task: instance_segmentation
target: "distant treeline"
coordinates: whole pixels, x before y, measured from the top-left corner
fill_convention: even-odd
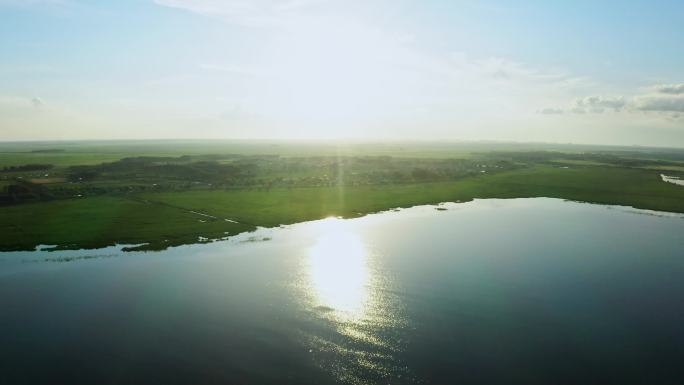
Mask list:
[[[7,186],[4,191],[0,192],[0,204],[15,204],[29,202],[33,202],[50,200],[54,198],[54,196],[50,190],[44,186],[25,182],[16,182],[18,183]]]
[[[206,160],[194,161],[188,155],[175,158],[169,157],[144,157],[126,158],[119,161],[90,166],[71,166],[68,171],[68,180],[74,182],[84,182],[98,180],[122,181],[126,180],[155,182],[172,181],[179,181],[226,182],[250,177],[254,175],[257,165],[250,163],[243,163],[238,161],[227,164]]]
[[[54,168],[54,165],[50,164],[28,164],[24,165],[10,166],[5,167],[0,171],[5,172],[18,172],[35,171],[39,171],[48,170]]]
[[[65,150],[63,149],[37,149],[29,151],[32,153],[58,153],[65,152]]]
[[[571,160],[576,161],[591,162],[629,168],[632,167],[675,166],[681,166],[681,161],[684,161],[684,155],[676,153],[657,154],[664,158],[655,159],[649,158],[649,154],[637,152],[608,152],[586,153],[569,153],[550,151],[529,151],[527,152],[501,152],[483,153],[479,155],[484,157],[502,159],[507,159],[514,162],[531,163],[554,163],[559,160]]]
[[[67,178],[70,182],[81,183],[108,181],[146,183],[161,188],[181,188],[199,184],[215,188],[224,187],[308,187],[338,185],[361,185],[391,183],[401,183],[451,180],[471,175],[508,170],[516,167],[515,163],[505,160],[497,160],[397,158],[386,156],[350,157],[303,157],[247,156],[220,157],[216,156],[144,157],[127,158],[114,162],[88,166],[74,166],[69,168]]]
[[[397,158],[388,156],[356,156],[336,157],[324,156],[302,157],[284,157],[268,155],[232,155],[228,154],[169,157],[132,157],[96,165],[86,165],[72,166],[58,172],[64,177],[62,182],[43,184],[33,183],[29,180],[17,179],[0,194],[0,203],[8,204],[109,194],[130,194],[151,191],[184,191],[202,189],[248,189],[269,190],[274,188],[349,186],[422,183],[456,180],[470,176],[491,174],[524,167],[515,161],[494,158],[454,159]],[[53,166],[36,164],[5,168],[15,171],[32,171],[49,169]]]

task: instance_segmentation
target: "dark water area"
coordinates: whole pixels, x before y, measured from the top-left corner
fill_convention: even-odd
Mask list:
[[[0,384],[574,384],[681,384],[684,376],[684,216],[545,199],[512,200],[480,200],[468,203],[418,207],[347,220],[333,218],[240,235],[224,242],[180,247],[161,252],[123,253],[116,248],[77,251],[0,253]]]

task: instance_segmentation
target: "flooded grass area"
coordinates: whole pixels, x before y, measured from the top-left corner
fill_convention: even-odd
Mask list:
[[[671,176],[669,176],[662,174],[661,173],[661,177],[664,182],[675,184],[680,186],[684,186],[684,180],[679,177]]]

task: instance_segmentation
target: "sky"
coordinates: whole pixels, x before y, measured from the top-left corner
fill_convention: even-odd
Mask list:
[[[0,0],[0,140],[175,138],[439,140],[483,140],[640,145],[684,147],[684,2],[674,1],[399,0]]]

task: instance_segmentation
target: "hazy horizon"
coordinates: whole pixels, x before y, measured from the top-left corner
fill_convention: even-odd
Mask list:
[[[480,141],[670,147],[684,147],[684,52],[680,48],[684,33],[680,20],[684,5],[675,1],[630,1],[613,4],[582,1],[565,4],[532,1],[427,1],[251,0],[125,0],[116,2],[69,0],[0,0],[0,85],[0,141],[176,139],[317,140]]]
[[[521,141],[507,140],[477,140],[408,138],[404,139],[388,138],[194,138],[190,137],[184,138],[146,138],[141,138],[66,139],[30,139],[0,140],[0,144],[54,144],[103,143],[161,143],[165,142],[186,143],[228,143],[237,144],[241,143],[250,144],[291,144],[344,146],[385,144],[390,145],[429,146],[438,145],[442,146],[475,145],[491,146],[500,145],[508,145],[524,147],[547,146],[551,148],[555,146],[562,147],[635,148],[673,150],[683,150],[684,146],[672,145],[611,144],[584,142]]]

